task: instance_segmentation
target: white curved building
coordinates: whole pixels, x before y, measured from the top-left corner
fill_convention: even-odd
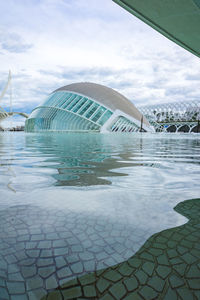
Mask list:
[[[30,115],[26,122],[25,129],[27,132],[48,131],[86,131],[109,132],[127,132],[140,131],[142,122],[142,129],[145,131],[153,131],[153,130],[149,123],[128,99],[116,91],[105,86],[93,83],[81,82],[83,83],[75,83],[60,88],[51,93],[44,103],[35,108]]]

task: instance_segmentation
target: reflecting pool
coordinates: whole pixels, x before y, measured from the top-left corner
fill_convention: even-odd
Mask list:
[[[188,220],[183,216],[172,209],[179,203],[185,200],[200,197],[199,180],[200,152],[200,136],[196,134],[102,134],[88,133],[80,134],[65,133],[26,134],[18,132],[16,133],[0,133],[0,299],[39,299],[59,286],[78,276],[123,262],[139,250],[146,240],[155,233],[166,229],[184,224]]]

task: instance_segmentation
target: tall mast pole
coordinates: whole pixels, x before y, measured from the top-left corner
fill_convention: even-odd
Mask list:
[[[11,70],[9,70],[10,86],[9,84],[10,92],[10,112],[11,114],[13,109],[12,104],[12,83]],[[12,115],[10,116],[11,118],[10,126],[12,129]]]
[[[10,111],[12,114],[12,80],[11,82],[12,78],[11,75],[11,71],[9,70],[10,84]]]
[[[141,121],[140,132],[143,132],[143,116],[142,114]]]

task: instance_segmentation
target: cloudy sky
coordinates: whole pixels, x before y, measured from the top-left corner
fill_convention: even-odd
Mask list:
[[[13,109],[17,111],[21,110],[28,113],[37,105],[44,100],[47,95],[58,87],[75,82],[88,81],[104,84],[117,90],[129,98],[137,106],[175,101],[196,100],[200,98],[200,59],[176,45],[133,16],[110,0],[5,0],[0,0],[1,17],[0,28],[0,92],[6,83],[9,68],[12,73]],[[7,109],[10,100],[7,94],[0,105]]]

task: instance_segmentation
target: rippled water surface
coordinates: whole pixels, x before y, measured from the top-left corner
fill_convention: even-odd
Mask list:
[[[113,265],[126,259],[133,255],[153,233],[185,223],[185,218],[174,211],[173,207],[181,201],[193,198],[199,198],[200,137],[198,134],[105,134],[44,134],[0,133],[0,299],[39,299],[48,291],[77,276],[94,270]]]

